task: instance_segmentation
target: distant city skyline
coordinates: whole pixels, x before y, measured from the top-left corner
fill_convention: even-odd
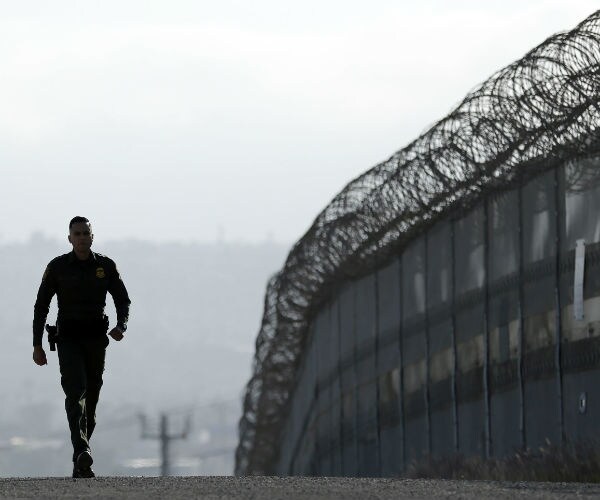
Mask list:
[[[291,6],[274,0],[209,2],[182,0],[166,3],[155,0],[119,2],[111,0],[96,4],[59,0],[50,4],[40,0],[3,6],[0,22],[0,60],[4,66],[0,86],[1,180],[0,242],[27,241],[35,231],[56,239],[66,235],[66,222],[76,214],[91,218],[98,241],[131,239],[190,242],[230,241],[256,243],[268,240],[291,244],[303,235],[319,212],[349,181],[406,145],[459,103],[470,89],[556,32],[571,29],[598,8],[594,1],[567,3],[554,0],[507,1],[499,5],[466,0],[450,3],[434,0],[405,5],[390,0],[306,2]]]

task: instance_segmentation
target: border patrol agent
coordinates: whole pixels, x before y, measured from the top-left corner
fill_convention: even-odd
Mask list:
[[[56,294],[58,303],[57,336],[58,355],[61,377],[61,384],[65,394],[65,406],[73,448],[73,477],[86,478],[95,476],[91,466],[93,461],[89,444],[96,423],[95,412],[102,383],[106,348],[109,342],[108,335],[117,341],[122,340],[127,327],[130,303],[127,291],[114,262],[106,256],[91,251],[93,236],[91,225],[87,218],[77,216],[70,221],[68,239],[73,247],[72,252],[55,258],[48,265],[44,273],[34,308],[33,331],[33,361],[40,366],[47,364],[46,354],[42,346],[43,331],[52,297]],[[104,314],[107,292],[112,295],[117,314],[117,325],[108,332],[108,317]]]

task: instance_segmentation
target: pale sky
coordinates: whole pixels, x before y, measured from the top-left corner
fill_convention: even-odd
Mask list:
[[[159,241],[263,241],[268,238],[291,244],[303,234],[326,204],[352,179],[406,145],[452,109],[476,85],[556,32],[571,29],[598,8],[597,1],[463,1],[307,0],[292,3],[279,0],[142,0],[136,1],[29,0],[0,3],[0,201],[0,242],[27,240],[34,230],[52,237],[65,237],[68,220],[78,214],[92,219],[97,241],[131,238]]]

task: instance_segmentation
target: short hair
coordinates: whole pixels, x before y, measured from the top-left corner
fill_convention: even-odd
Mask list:
[[[72,218],[69,224],[69,230],[71,230],[71,229],[74,224],[81,223],[88,223],[89,225],[89,220],[86,218],[81,216],[77,216],[73,218]]]

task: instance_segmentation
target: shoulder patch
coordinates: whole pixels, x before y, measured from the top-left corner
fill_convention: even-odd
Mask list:
[[[45,281],[49,273],[49,266],[47,266],[44,272],[42,277],[42,281]]]

